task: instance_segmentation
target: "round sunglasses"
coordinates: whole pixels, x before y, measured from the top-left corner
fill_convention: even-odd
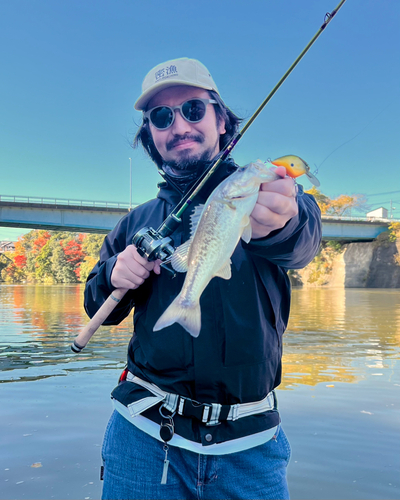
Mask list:
[[[194,98],[184,102],[180,105],[171,107],[169,106],[157,106],[145,112],[144,117],[149,119],[154,127],[160,130],[164,130],[170,127],[174,123],[176,110],[180,111],[182,117],[187,121],[191,123],[198,123],[203,119],[206,113],[207,104],[217,104],[217,100],[210,99]]]

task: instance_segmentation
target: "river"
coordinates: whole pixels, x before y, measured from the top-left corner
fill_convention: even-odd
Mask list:
[[[291,499],[400,499],[400,290],[378,289],[294,289],[291,319],[284,337],[284,380],[277,392],[282,421],[293,451],[288,473]],[[101,498],[101,485],[99,478],[101,443],[105,426],[111,412],[110,394],[125,363],[127,343],[131,334],[132,317],[115,327],[102,327],[82,353],[75,356],[70,349],[71,341],[87,320],[82,307],[83,286],[79,285],[49,286],[0,284],[0,499],[78,499]]]

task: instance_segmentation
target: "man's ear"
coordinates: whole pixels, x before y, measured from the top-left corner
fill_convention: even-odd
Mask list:
[[[225,122],[224,120],[219,120],[218,127],[217,125],[217,130],[220,135],[222,135],[226,133]]]

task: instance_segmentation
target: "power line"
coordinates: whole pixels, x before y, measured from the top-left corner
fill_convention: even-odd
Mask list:
[[[368,194],[364,194],[364,196],[369,197],[373,196],[386,195],[400,193],[400,190],[396,190],[398,191],[385,192],[381,193]]]

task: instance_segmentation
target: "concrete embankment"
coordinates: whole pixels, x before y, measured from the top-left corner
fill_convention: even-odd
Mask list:
[[[352,288],[400,288],[400,265],[396,261],[400,253],[400,243],[391,242],[386,239],[379,238],[372,242],[365,242],[345,244],[340,252],[338,252],[332,261],[328,271],[318,283],[309,281],[312,273],[313,263],[306,268],[295,273],[291,284],[298,286],[322,286]]]

